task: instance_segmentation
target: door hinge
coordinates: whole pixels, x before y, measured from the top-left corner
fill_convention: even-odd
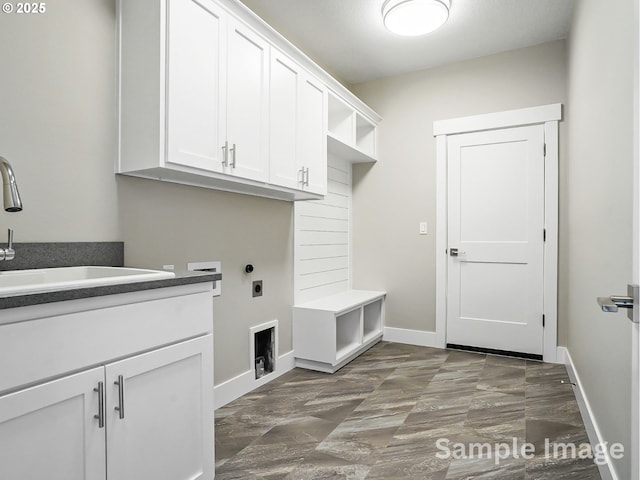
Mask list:
[[[543,156],[546,157],[547,153],[547,145],[548,144],[544,143],[543,148]]]
[[[543,242],[546,242],[546,229],[547,228],[543,229]]]
[[[545,314],[543,314],[542,317],[542,325],[544,329],[546,321],[545,318]]]

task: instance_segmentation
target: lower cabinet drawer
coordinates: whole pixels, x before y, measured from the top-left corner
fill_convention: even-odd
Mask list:
[[[46,379],[162,346],[213,331],[212,297],[210,292],[197,293],[68,314],[4,325],[0,325],[0,393]]]

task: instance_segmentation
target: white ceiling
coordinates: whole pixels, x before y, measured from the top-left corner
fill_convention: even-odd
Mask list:
[[[381,11],[384,0],[240,0],[277,30],[317,62],[342,80],[352,84],[382,77],[424,69],[440,65],[565,38],[569,32],[574,0],[451,0],[450,19],[439,31],[420,37],[401,37],[388,32],[382,24]]]

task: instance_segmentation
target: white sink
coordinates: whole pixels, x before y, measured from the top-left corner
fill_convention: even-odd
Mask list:
[[[175,276],[173,272],[121,267],[83,266],[69,267],[24,270],[6,271],[0,272],[0,297],[5,297],[28,294],[49,292],[81,288],[120,284],[174,278]]]

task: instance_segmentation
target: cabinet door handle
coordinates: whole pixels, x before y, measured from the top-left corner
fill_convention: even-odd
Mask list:
[[[119,412],[119,418],[123,420],[125,416],[124,409],[124,380],[123,375],[119,375],[118,380],[113,383],[118,386],[118,406],[115,407],[115,410]]]
[[[299,182],[303,187],[305,184],[305,167],[303,167],[298,171],[300,178]]]
[[[93,389],[93,391],[98,393],[98,413],[93,417],[98,419],[98,424],[99,428],[104,428],[105,415],[104,414],[104,382],[98,382],[98,387]]]
[[[305,178],[304,185],[308,187],[309,185],[309,167],[307,167],[306,170],[306,174]]]
[[[231,168],[236,168],[236,156],[237,148],[235,143],[234,143],[231,148],[230,151],[232,155],[231,166]]]
[[[223,156],[222,165],[226,167],[227,165],[228,167],[228,141],[225,141],[225,143],[222,147],[223,152]]]

